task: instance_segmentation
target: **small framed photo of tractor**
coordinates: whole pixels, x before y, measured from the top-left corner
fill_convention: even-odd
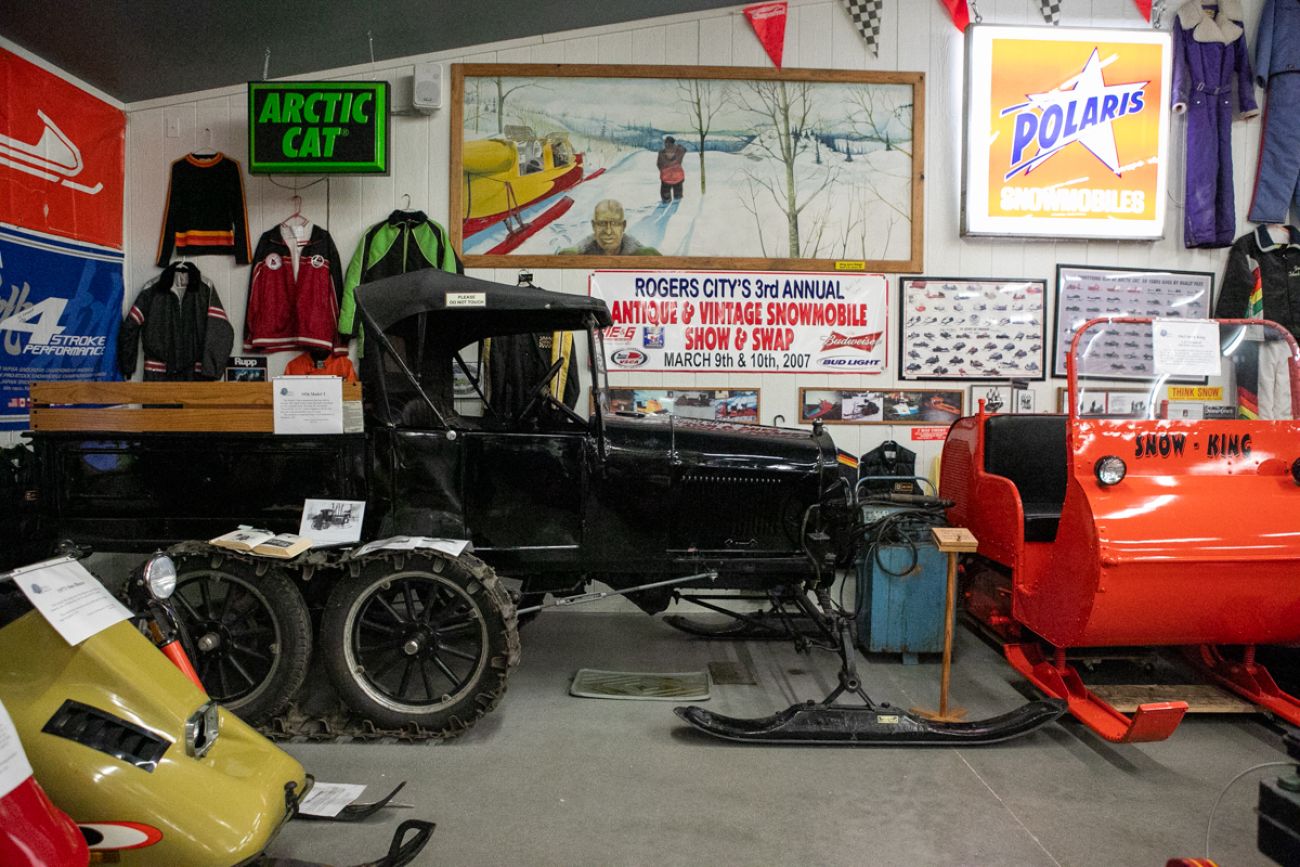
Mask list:
[[[611,412],[674,415],[678,417],[726,421],[745,424],[758,424],[760,416],[760,389],[647,388],[625,387],[610,387],[607,392]]]
[[[1057,272],[1054,335],[1054,376],[1066,377],[1066,360],[1074,335],[1088,320],[1109,316],[1204,319],[1208,317],[1214,289],[1213,273],[1154,269],[1135,269],[1104,266],[1058,265]],[[1089,345],[1081,349],[1079,360],[1079,376],[1117,379],[1150,379],[1153,375],[1153,353],[1150,326],[1116,324],[1103,328],[1093,328],[1084,333]]]
[[[962,390],[921,389],[888,390],[801,388],[799,398],[799,423],[806,424],[819,420],[825,423],[842,424],[854,424],[927,425],[950,424],[962,416],[964,405]]]
[[[899,279],[902,308],[900,318],[901,378],[907,380],[944,379],[1015,379],[1042,380],[1045,376],[1046,280],[1022,280],[904,277]]]
[[[924,75],[909,72],[648,65],[452,64],[449,230],[468,267],[631,268],[900,272],[922,268],[924,101]]]

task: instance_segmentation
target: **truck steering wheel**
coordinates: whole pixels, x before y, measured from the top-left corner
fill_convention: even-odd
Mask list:
[[[539,407],[542,402],[548,397],[548,387],[558,374],[567,360],[563,357],[559,357],[551,366],[530,394],[528,402],[515,417],[513,424],[517,425],[528,419]]]

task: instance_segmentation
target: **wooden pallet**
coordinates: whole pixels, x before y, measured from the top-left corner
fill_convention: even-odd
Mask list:
[[[1188,702],[1188,713],[1252,713],[1261,712],[1259,708],[1232,693],[1211,684],[1150,684],[1090,685],[1089,690],[1122,713],[1134,713],[1140,704],[1180,700]]]
[[[186,432],[274,432],[272,382],[41,382],[31,385],[30,429],[37,431]],[[361,400],[361,384],[344,382],[342,387],[344,403]]]

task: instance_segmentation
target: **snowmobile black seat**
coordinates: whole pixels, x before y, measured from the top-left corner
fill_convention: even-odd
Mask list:
[[[984,444],[984,468],[986,472],[1008,478],[1014,483],[1020,495],[1025,518],[1025,540],[1033,542],[1049,542],[1055,539],[1065,495],[1067,470],[1066,437],[1067,415],[997,415],[985,419]]]

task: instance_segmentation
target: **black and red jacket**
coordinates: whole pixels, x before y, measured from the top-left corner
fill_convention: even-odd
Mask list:
[[[144,286],[123,321],[118,338],[118,366],[124,377],[130,378],[136,369],[139,345],[144,345],[144,381],[184,381],[221,379],[233,345],[233,331],[215,288],[192,263],[175,263]]]
[[[346,353],[346,341],[338,335],[339,308],[343,285],[341,264],[337,250],[328,232],[318,226],[308,224],[300,241],[290,227],[279,225],[261,236],[254,255],[245,325],[244,350],[250,352],[267,353],[290,350],[331,350],[337,353]]]

